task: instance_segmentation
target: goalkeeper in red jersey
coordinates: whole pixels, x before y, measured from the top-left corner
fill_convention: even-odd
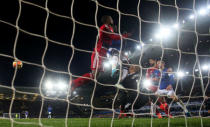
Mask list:
[[[91,56],[91,68],[92,72],[91,73],[87,73],[78,78],[74,80],[73,79],[72,85],[71,87],[72,91],[76,88],[85,84],[89,83],[94,77],[97,69],[97,72],[103,71],[103,62],[106,57],[107,53],[107,51],[109,47],[112,43],[113,40],[121,40],[121,39],[120,35],[115,34],[113,28],[112,29],[113,21],[113,20],[111,16],[103,16],[101,20],[103,24],[100,28],[98,41],[94,50]],[[125,34],[121,36],[124,37],[128,37],[129,35],[130,34]]]

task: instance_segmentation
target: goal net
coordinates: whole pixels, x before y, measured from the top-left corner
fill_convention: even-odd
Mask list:
[[[0,24],[1,28],[0,45],[0,114],[4,119],[0,119],[0,127],[2,122],[6,126],[32,126],[37,125],[41,127],[48,126],[70,126],[74,127],[85,126],[89,127],[106,126],[114,127],[127,126],[135,127],[140,126],[207,126],[209,122],[210,110],[210,80],[210,0],[189,0],[185,1],[177,0],[134,0],[130,1],[120,0],[61,0],[57,1],[49,0],[18,0],[14,1],[2,0],[0,6]],[[109,30],[102,30],[103,23],[100,21],[105,14],[112,17],[114,25],[107,21],[105,21]],[[19,69],[12,66],[13,61],[22,61],[23,67]],[[98,52],[99,42],[112,44],[102,46],[104,53]],[[36,119],[31,119],[17,120],[21,115]],[[109,38],[102,38],[102,33]],[[91,68],[95,65],[95,71]]]

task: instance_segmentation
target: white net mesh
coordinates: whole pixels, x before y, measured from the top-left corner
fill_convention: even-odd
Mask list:
[[[16,69],[6,68],[2,70],[1,74],[9,72],[7,80],[2,80],[0,87],[1,91],[0,96],[2,100],[2,105],[9,102],[9,106],[8,111],[2,111],[8,114],[10,122],[9,126],[13,127],[17,124],[35,125],[42,126],[48,125],[42,120],[51,114],[50,105],[54,105],[52,112],[52,117],[58,116],[66,119],[60,122],[65,123],[60,126],[95,126],[101,125],[94,117],[107,117],[111,118],[102,123],[106,126],[136,126],[140,125],[151,126],[158,126],[154,116],[155,114],[150,105],[146,105],[149,101],[142,99],[144,97],[155,96],[155,94],[147,91],[143,84],[148,67],[148,58],[160,58],[165,61],[167,66],[173,68],[172,74],[176,75],[177,79],[174,87],[174,91],[189,109],[193,117],[197,118],[199,126],[206,126],[203,118],[208,117],[209,101],[210,43],[210,4],[209,0],[198,1],[194,0],[185,2],[178,0],[167,1],[161,0],[147,0],[125,1],[120,0],[110,1],[97,0],[87,1],[72,1],[63,0],[54,2],[47,0],[43,1],[22,0],[5,2],[2,6],[10,6],[7,11],[2,11],[0,19],[0,24],[2,27],[2,43],[8,43],[3,45],[0,51],[2,69],[6,64],[12,67],[12,61],[19,60],[23,62],[23,69]],[[99,81],[98,78],[91,79],[94,83],[83,87],[74,93],[64,84],[70,82],[71,85],[74,78],[81,77],[81,72],[87,71],[88,59],[99,39],[99,33],[101,24],[99,20],[103,14],[111,15],[118,24],[117,30],[122,42],[120,50],[120,55],[127,51],[130,61],[129,66],[135,65],[140,67],[139,77],[137,83],[137,90],[126,88],[119,88],[122,72],[122,66],[127,64],[120,62],[119,77],[115,82]],[[129,111],[132,115],[129,122],[116,122],[119,113],[119,96],[121,91],[134,92],[135,96]],[[38,118],[38,121],[22,121],[16,120],[12,113],[19,112],[25,107],[18,109],[18,103],[30,101],[28,108],[35,101],[42,101],[34,107],[40,110],[31,117]],[[179,117],[184,118],[182,125],[188,126],[192,125],[188,121],[181,108],[174,103],[171,99],[167,99],[169,109],[174,117]],[[28,80],[35,80],[33,87],[29,86],[19,89],[17,82],[24,83],[25,75],[32,76]],[[133,28],[135,32],[132,36],[125,39],[122,36],[123,31],[132,31]],[[89,119],[86,122],[68,121],[73,117],[77,118],[84,117]],[[48,81],[49,76],[68,80],[63,82]],[[171,125],[173,119],[167,119],[167,126],[173,126],[176,122]],[[142,124],[141,120],[149,117],[149,123]],[[146,103],[139,107],[135,105]],[[54,114],[55,110],[60,113]],[[156,99],[154,105],[158,104]],[[57,90],[52,90],[53,86]],[[58,126],[60,125],[49,125],[52,126]],[[140,46],[136,49],[136,45]]]

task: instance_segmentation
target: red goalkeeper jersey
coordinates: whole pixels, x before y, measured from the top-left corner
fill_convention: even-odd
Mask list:
[[[120,40],[120,36],[115,34],[114,35],[114,31],[112,27],[108,25],[105,24],[100,27],[99,35],[99,39],[97,43],[97,52],[99,52],[99,54],[103,56],[103,54],[106,55],[107,50],[110,46],[111,45],[113,40]],[[124,35],[122,36],[126,37],[128,36]]]

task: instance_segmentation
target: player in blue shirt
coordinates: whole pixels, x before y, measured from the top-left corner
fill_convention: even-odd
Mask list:
[[[184,111],[186,115],[186,116],[190,116],[190,115],[186,107],[182,101],[177,97],[173,89],[173,86],[171,86],[175,83],[174,79],[174,75],[170,73],[170,69],[166,68],[165,67],[165,62],[163,61],[157,61],[157,66],[159,68],[154,71],[154,74],[156,81],[160,83],[159,86],[158,90],[156,91],[156,95],[161,96],[166,96],[173,99]],[[162,72],[162,77],[161,75]]]
[[[48,118],[50,118],[51,120],[52,116],[51,118],[52,112],[52,108],[49,104],[48,109]]]
[[[26,120],[28,117],[29,112],[26,110],[24,113],[25,115]]]

